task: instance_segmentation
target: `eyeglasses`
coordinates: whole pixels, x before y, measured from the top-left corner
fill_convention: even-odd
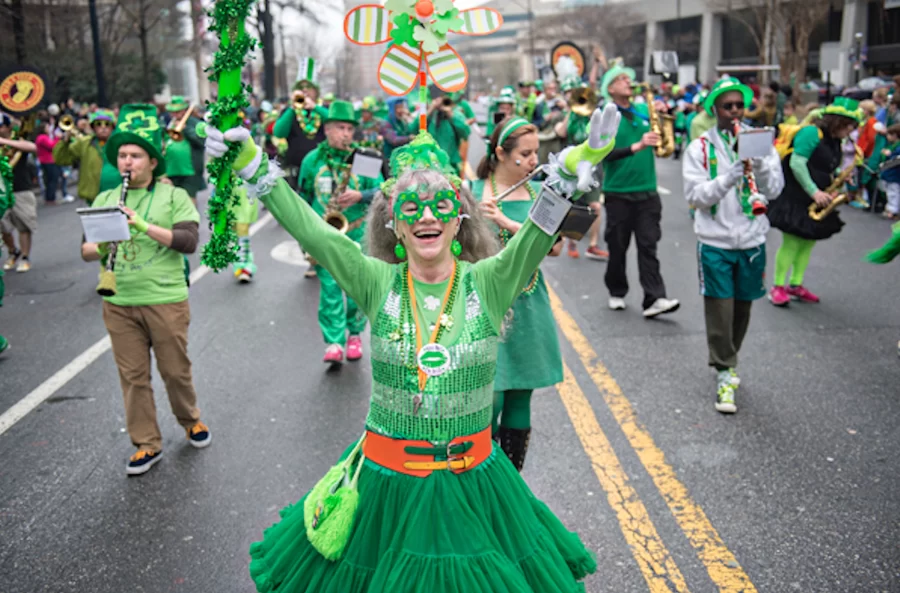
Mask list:
[[[744,109],[744,103],[739,101],[740,102],[727,102],[722,104],[721,106],[723,110],[728,111],[735,109]]]
[[[455,191],[450,189],[436,191],[430,200],[422,200],[416,191],[407,190],[399,194],[396,199],[393,210],[398,219],[408,224],[412,224],[424,217],[425,207],[430,208],[433,216],[442,223],[448,223],[451,219],[459,216],[461,204]]]
[[[100,120],[102,121],[96,121],[91,124],[92,127],[106,127],[110,128],[114,127],[113,123],[108,121],[104,121]]]

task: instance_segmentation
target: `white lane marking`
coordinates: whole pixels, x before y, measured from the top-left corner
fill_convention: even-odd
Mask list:
[[[0,417],[0,436],[10,428],[50,397],[111,348],[110,338],[105,336],[83,352],[6,411]],[[253,236],[273,219],[271,212],[265,215],[250,227],[249,235]],[[190,280],[192,285],[204,277],[210,270],[207,266],[201,266],[190,274]]]
[[[271,250],[270,255],[273,259],[279,262],[294,266],[306,268],[310,267],[306,256],[295,240],[287,240],[277,245]]]
[[[662,186],[658,186],[658,193],[662,195],[671,195],[672,191]]]

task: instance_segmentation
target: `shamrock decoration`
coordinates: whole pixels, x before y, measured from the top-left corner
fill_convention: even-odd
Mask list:
[[[390,42],[378,68],[378,80],[384,91],[393,96],[404,96],[413,89],[424,59],[425,68],[437,87],[447,92],[456,92],[465,87],[468,79],[468,71],[460,56],[447,42],[449,32],[465,35],[487,35],[497,30],[502,24],[502,17],[495,9],[476,8],[460,11],[454,7],[453,0],[387,0],[383,7],[377,4],[366,4],[354,8],[345,15],[344,32],[350,41],[359,45],[373,45]]]
[[[122,131],[135,133],[142,136],[148,135],[148,133],[158,130],[159,126],[157,120],[154,118],[145,117],[143,112],[139,111],[133,111],[126,115],[124,120],[118,124],[118,128]]]

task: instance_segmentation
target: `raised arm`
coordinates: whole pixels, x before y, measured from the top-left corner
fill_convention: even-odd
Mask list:
[[[86,136],[68,141],[65,138],[54,146],[52,152],[55,164],[66,166],[72,165],[76,161],[82,159],[86,148],[90,144],[91,136]]]
[[[282,178],[277,178],[268,168],[268,162],[262,159],[262,151],[254,144],[245,128],[235,128],[224,133],[209,127],[207,143],[207,151],[211,157],[221,156],[227,148],[224,141],[242,142],[242,151],[233,166],[238,175],[247,181],[248,193],[257,195],[276,219],[316,261],[330,272],[337,282],[363,309],[370,316],[376,313],[383,297],[389,288],[393,275],[391,264],[363,255],[358,245],[326,223],[309,205],[294,192]]]

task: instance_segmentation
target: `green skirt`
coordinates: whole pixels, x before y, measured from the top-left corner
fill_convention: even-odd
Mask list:
[[[326,560],[309,544],[304,526],[303,500],[281,511],[281,521],[263,532],[263,540],[250,545],[250,572],[259,592],[314,593],[572,593],[585,591],[580,580],[597,569],[595,557],[529,489],[507,457],[496,446],[492,455],[479,466],[460,475],[440,470],[426,478],[406,477],[365,460],[359,483],[360,502],[350,538],[342,558],[334,562]]]

